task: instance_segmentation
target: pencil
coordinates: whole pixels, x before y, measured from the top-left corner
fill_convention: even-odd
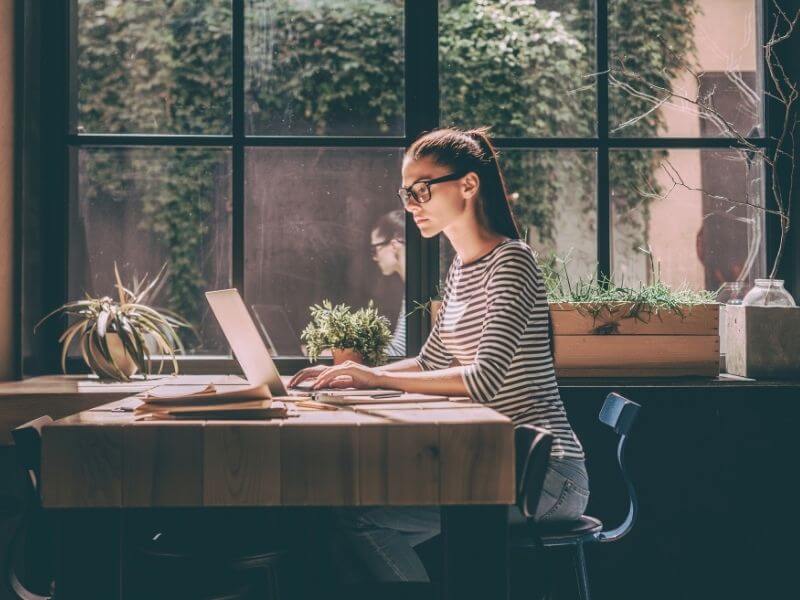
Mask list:
[[[298,406],[323,410],[338,410],[338,407],[332,405],[314,401],[308,400],[295,401],[295,405]]]

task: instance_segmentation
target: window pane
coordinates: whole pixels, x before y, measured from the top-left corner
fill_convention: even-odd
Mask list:
[[[230,151],[215,149],[158,148],[87,148],[77,151],[77,190],[70,207],[69,250],[69,297],[75,300],[85,293],[115,296],[114,263],[118,265],[124,284],[129,286],[147,274],[154,276],[165,262],[168,270],[164,286],[149,300],[154,305],[171,309],[183,316],[198,328],[199,341],[187,331],[182,331],[182,338],[192,353],[202,354],[227,352],[227,347],[203,295],[204,290],[230,287],[230,240]]]
[[[666,152],[637,150],[613,152],[611,156],[613,227],[613,270],[617,279],[633,286],[653,280],[648,256],[637,249],[650,247],[661,280],[675,287],[685,284],[694,289],[716,290],[724,283],[739,279],[749,283],[764,272],[763,212],[749,205],[762,205],[762,183],[760,166],[747,161],[742,153],[734,150],[672,150]],[[631,164],[647,164],[652,166],[638,182],[633,178]]]
[[[531,136],[589,136],[595,132],[595,87],[585,76],[594,71],[593,1],[579,0],[510,2],[506,0],[487,0],[475,3],[470,0],[441,0],[439,34],[441,124],[465,127],[491,125],[494,136],[518,137]]]
[[[248,0],[246,4],[246,131],[251,134],[301,135],[403,135],[404,78],[403,5],[402,0]]]
[[[73,102],[72,128],[78,132],[111,133],[223,134],[231,131],[231,0],[176,0],[172,2],[121,2],[117,0],[77,0],[77,61],[75,78],[76,98]]]
[[[635,0],[611,0],[609,4],[610,78],[610,127],[612,135],[631,137],[731,137],[723,121],[729,121],[742,136],[759,136],[762,121],[761,88],[757,72],[761,54],[758,13],[760,4],[759,0],[691,0],[683,2],[652,3]]]
[[[597,271],[597,256],[596,225],[597,215],[595,185],[596,162],[594,150],[535,150],[501,149],[500,154],[500,165],[504,173],[513,210],[523,236],[537,253],[540,264],[551,263],[561,271],[564,267],[571,279],[590,276]],[[440,254],[440,282],[444,281],[455,251],[441,235]]]
[[[395,192],[401,180],[402,149],[327,149],[253,148],[246,153],[245,245],[245,298],[255,313],[263,315],[264,326],[279,354],[301,356],[300,333],[310,320],[309,307],[326,299],[360,309],[373,299],[378,310],[390,320],[399,347],[405,332],[396,328],[399,314],[404,310],[405,244],[404,215]]]

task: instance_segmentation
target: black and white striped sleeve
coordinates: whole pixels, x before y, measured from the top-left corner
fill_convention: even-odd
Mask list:
[[[486,285],[487,311],[482,333],[474,362],[463,369],[462,377],[471,398],[477,402],[490,403],[500,389],[525,332],[535,304],[535,292],[538,272],[533,255],[527,248],[510,247],[503,251],[489,272]]]
[[[438,313],[437,318],[431,331],[416,360],[423,370],[445,369],[449,367],[453,359],[453,355],[449,352],[443,343],[440,336],[440,327],[445,311],[447,298],[445,297]]]
[[[419,354],[416,359],[422,370],[432,370],[449,368],[454,358],[443,343],[440,334],[441,323],[444,317],[448,303],[450,284],[453,271],[453,264],[451,264],[445,279],[444,289],[440,290],[442,294],[442,302],[435,322],[427,339],[423,345]]]

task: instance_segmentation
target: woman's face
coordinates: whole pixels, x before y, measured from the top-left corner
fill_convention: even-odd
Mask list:
[[[459,179],[435,184],[430,187],[430,200],[424,203],[418,203],[411,198],[406,208],[412,215],[423,237],[433,238],[471,210],[472,205],[477,197],[478,187],[478,178],[474,173],[470,173]],[[440,165],[430,158],[426,157],[416,160],[405,158],[402,169],[402,186],[407,187],[419,181],[433,179],[453,173],[451,168]]]
[[[375,228],[371,233],[371,239],[372,257],[380,269],[383,276],[389,276],[398,271],[400,264],[399,256],[398,252],[404,251],[402,242],[392,239],[388,239],[384,236]]]

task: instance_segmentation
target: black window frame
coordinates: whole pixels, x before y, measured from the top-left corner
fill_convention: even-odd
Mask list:
[[[76,34],[75,0],[50,3],[43,0],[16,0],[17,104],[17,150],[15,231],[17,247],[14,280],[18,328],[14,333],[16,371],[19,376],[59,372],[58,323],[48,324],[33,341],[30,356],[22,357],[22,302],[26,278],[35,277],[36,304],[44,315],[67,301],[68,208],[75,169],[74,150],[81,147],[148,146],[200,146],[225,148],[231,150],[233,214],[232,227],[232,281],[235,287],[244,290],[244,221],[245,149],[250,147],[381,148],[407,147],[418,135],[439,125],[439,92],[438,1],[408,0],[404,3],[405,77],[405,136],[388,137],[349,137],[244,135],[245,0],[232,0],[232,132],[228,135],[148,135],[71,133],[70,129],[70,87],[73,77]],[[595,53],[597,80],[595,137],[513,138],[498,137],[495,141],[499,149],[574,149],[593,150],[596,158],[597,244],[598,276],[610,273],[612,261],[610,183],[610,152],[619,149],[715,149],[737,147],[737,142],[727,138],[630,138],[609,136],[608,69],[609,63],[608,16],[610,0],[595,0]],[[425,301],[434,295],[439,277],[439,240],[422,238],[407,213],[407,305]],[[758,74],[763,84],[763,136],[749,139],[758,146],[769,148],[782,117],[769,97],[762,51]],[[791,292],[797,295],[800,246],[796,225],[792,230],[780,274]],[[416,356],[430,329],[422,311],[414,311],[407,320],[407,356]],[[182,358],[183,372],[218,372],[236,369],[231,358],[199,357]],[[34,227],[43,242],[34,261],[47,266],[34,275],[23,272],[29,258],[23,255],[22,235]],[[781,54],[786,67],[800,81],[800,32]],[[759,0],[759,47],[772,29],[774,14],[770,0]],[[767,261],[770,265],[778,249],[778,221],[767,217],[765,231]],[[291,373],[308,364],[307,358],[279,357],[276,361],[282,373]],[[800,0],[778,0],[778,5],[788,13],[796,11]],[[68,372],[86,371],[82,361],[69,362]],[[34,222],[21,216],[29,206],[36,206]],[[775,201],[765,194],[768,209]]]

